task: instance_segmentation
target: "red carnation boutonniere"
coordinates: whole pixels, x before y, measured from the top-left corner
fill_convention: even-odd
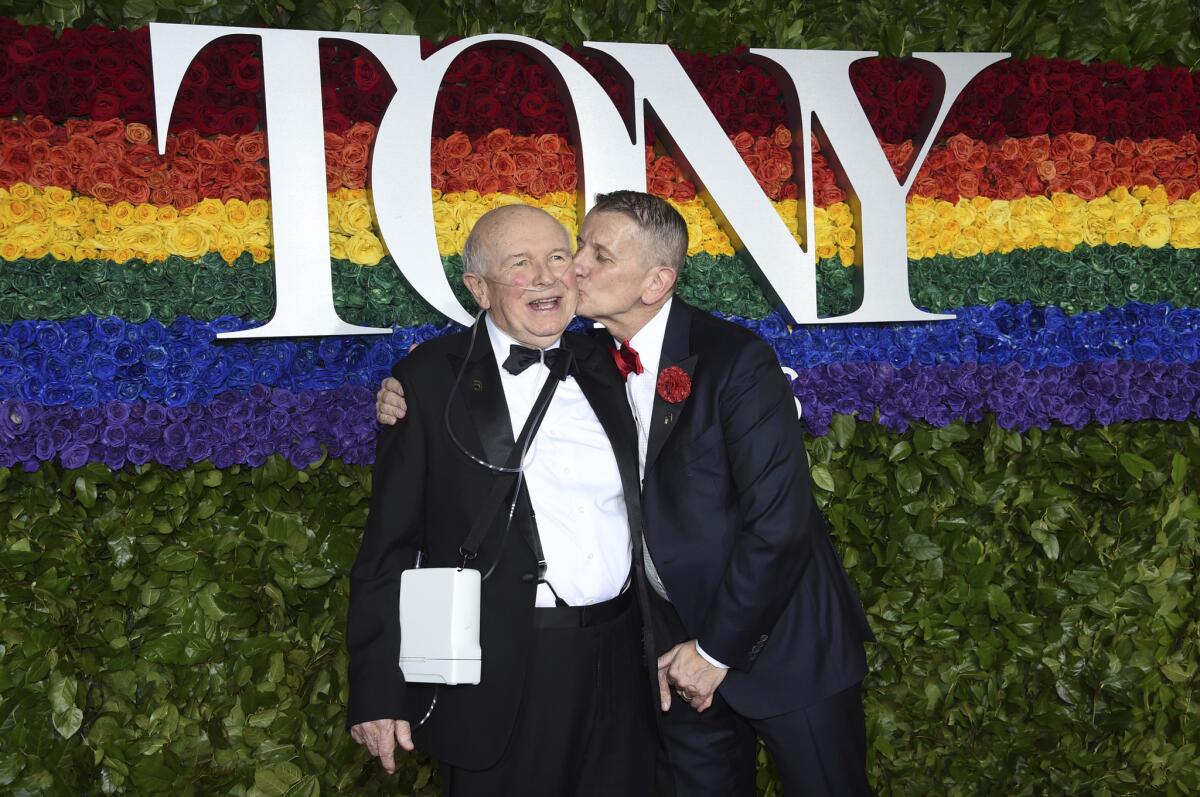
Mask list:
[[[691,394],[692,382],[690,375],[684,370],[677,366],[672,366],[663,370],[658,376],[656,389],[658,395],[665,401],[671,404],[679,404]]]

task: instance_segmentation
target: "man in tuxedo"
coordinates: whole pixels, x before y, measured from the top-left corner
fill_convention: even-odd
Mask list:
[[[408,420],[383,430],[378,438],[370,511],[351,581],[347,639],[349,655],[349,719],[351,735],[393,772],[395,747],[421,750],[440,760],[447,795],[649,795],[654,747],[651,713],[641,698],[646,680],[638,604],[630,585],[640,564],[640,542],[629,531],[640,527],[637,440],[609,354],[588,337],[563,334],[578,301],[567,230],[541,209],[514,205],[492,211],[477,221],[464,250],[464,281],[486,314],[471,330],[424,344],[395,366],[393,374],[407,394]],[[437,686],[405,682],[398,663],[401,630],[397,618],[399,577],[423,550],[425,566],[446,567],[461,564],[460,548],[499,479],[505,496],[470,566],[483,572],[481,608],[482,677],[478,686]],[[521,460],[514,449],[528,420],[534,430],[520,477],[488,467]],[[534,400],[554,383],[549,405]]]
[[[863,642],[874,638],[813,499],[801,429],[789,386],[770,347],[746,330],[691,307],[672,295],[688,249],[686,223],[668,203],[647,194],[623,191],[600,196],[583,223],[574,262],[579,281],[581,314],[603,324],[611,336],[611,355],[625,382],[625,397],[638,429],[644,527],[644,574],[648,582],[652,638],[656,647],[662,716],[658,792],[677,797],[755,794],[756,735],[765,741],[788,796],[854,797],[872,794],[865,773],[866,743],[860,684],[866,670]],[[377,408],[382,421],[405,406],[399,393],[381,389]]]

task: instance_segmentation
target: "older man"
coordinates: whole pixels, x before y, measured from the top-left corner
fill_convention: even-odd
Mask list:
[[[352,578],[348,630],[351,734],[393,771],[395,747],[422,749],[442,762],[447,795],[573,795],[648,794],[652,788],[653,724],[641,696],[645,678],[638,607],[630,587],[641,544],[629,531],[639,527],[637,434],[623,406],[624,393],[608,354],[588,338],[562,335],[578,301],[569,238],[561,224],[539,209],[514,205],[492,211],[477,221],[464,250],[464,281],[486,314],[472,330],[426,343],[398,364],[393,373],[408,395],[408,420],[379,434],[370,513]],[[479,685],[440,687],[431,715],[414,731],[433,701],[431,686],[405,683],[397,664],[401,629],[397,622],[398,577],[423,550],[427,567],[459,565],[461,546],[498,479],[504,480],[505,500],[471,565],[484,573],[481,608],[482,677]],[[559,379],[530,445],[521,478],[494,468],[521,459],[514,451],[539,393]]]
[[[660,701],[664,712],[658,778],[660,793],[680,797],[755,794],[755,739],[763,737],[789,796],[855,797],[872,793],[865,774],[866,738],[859,684],[866,671],[863,642],[874,637],[813,499],[802,435],[789,387],[769,346],[746,330],[695,309],[672,295],[688,249],[686,223],[665,201],[644,193],[623,191],[600,196],[581,227],[575,265],[580,287],[580,313],[603,324],[611,336],[611,355],[626,386],[626,400],[638,427],[645,543],[645,574],[649,583],[653,637],[659,653]],[[404,406],[399,395],[382,389],[378,409],[382,420]]]

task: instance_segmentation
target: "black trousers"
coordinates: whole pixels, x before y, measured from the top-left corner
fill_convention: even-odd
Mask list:
[[[784,797],[869,797],[873,794],[866,776],[866,730],[859,683],[841,692],[804,708],[766,719],[746,719],[732,709],[718,691],[710,708],[700,713],[674,694],[671,708],[662,719],[656,781],[659,797],[754,797],[756,790],[756,737],[762,737],[782,782]],[[673,607],[653,593],[650,606],[654,618],[655,640],[660,654],[688,638]]]
[[[621,596],[626,608],[614,619],[588,626],[535,628],[522,701],[506,750],[497,764],[479,772],[442,765],[444,792],[448,797],[572,797],[624,795],[648,797],[653,794],[656,741],[654,737],[652,707],[646,697],[645,666],[642,659],[640,618],[634,601]],[[558,624],[571,613],[562,609],[536,609],[535,626],[541,617]]]

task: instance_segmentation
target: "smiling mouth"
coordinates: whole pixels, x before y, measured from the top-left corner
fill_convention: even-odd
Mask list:
[[[536,313],[543,313],[547,314],[557,312],[562,305],[562,297],[549,297],[547,298],[539,299],[528,302],[527,306]]]

